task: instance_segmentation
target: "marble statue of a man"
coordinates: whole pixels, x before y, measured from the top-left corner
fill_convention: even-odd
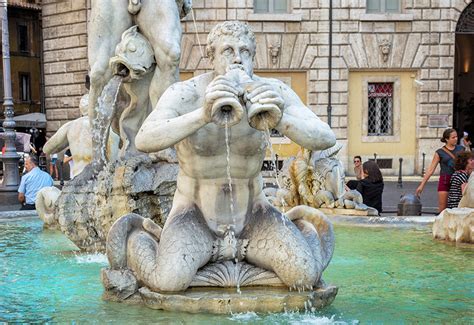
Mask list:
[[[187,15],[191,8],[191,0],[151,0],[147,1],[131,0],[91,0],[91,13],[88,36],[88,54],[90,69],[90,79],[91,83],[90,90],[89,116],[92,126],[97,117],[96,107],[98,99],[106,85],[112,77],[112,70],[109,65],[110,58],[114,56],[116,47],[125,31],[134,25],[138,26],[141,33],[145,36],[152,46],[155,58],[158,63],[149,87],[149,98],[153,107],[167,87],[178,80],[178,66],[180,58],[181,27],[180,19]],[[103,164],[100,143],[94,143],[94,163],[98,166]]]
[[[329,262],[332,252],[325,252],[324,234],[318,234],[313,226],[303,222],[297,223],[271,206],[262,190],[263,184],[260,171],[267,147],[264,127],[273,127],[297,143],[312,150],[319,150],[334,146],[336,139],[331,129],[306,107],[290,88],[278,80],[259,77],[253,74],[253,61],[256,49],[255,37],[247,25],[236,21],[220,23],[209,33],[207,49],[214,71],[171,85],[162,96],[155,109],[144,122],[136,138],[136,147],[143,152],[155,152],[172,146],[176,148],[180,169],[172,208],[162,231],[151,228],[149,220],[143,221],[142,230],[129,235],[125,246],[120,238],[138,219],[118,220],[109,233],[107,247],[111,268],[130,267],[140,280],[154,291],[181,291],[190,286],[199,269],[209,263],[222,260],[241,261],[275,273],[284,285],[291,287],[309,288],[318,283],[322,272]],[[153,240],[159,237],[159,243]]]
[[[69,122],[60,127],[56,133],[46,142],[43,149],[45,153],[50,154],[57,153],[69,147],[74,159],[73,172],[75,176],[79,175],[91,161],[92,157],[92,135],[88,115],[88,93],[81,98],[79,107],[82,115],[82,117]]]

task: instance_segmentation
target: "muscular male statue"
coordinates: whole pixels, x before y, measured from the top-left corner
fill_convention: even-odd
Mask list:
[[[161,233],[154,231],[155,237],[140,230],[128,236],[127,264],[147,286],[158,291],[183,291],[190,285],[198,270],[211,261],[238,259],[275,273],[284,285],[309,289],[318,282],[332,252],[324,256],[324,234],[318,235],[313,226],[303,222],[293,222],[270,205],[262,191],[263,184],[260,171],[267,147],[263,124],[248,120],[250,115],[275,128],[295,142],[311,150],[327,149],[335,144],[335,136],[328,126],[306,107],[290,88],[278,80],[259,77],[253,74],[253,61],[256,49],[255,37],[245,24],[238,22],[225,22],[216,26],[208,36],[207,51],[215,71],[170,86],[162,96],[155,109],[144,122],[136,138],[136,146],[140,151],[153,152],[175,145],[180,167],[172,209]],[[119,235],[120,218],[109,234],[108,241],[109,260],[113,269],[125,264],[115,249]],[[230,253],[216,251],[222,241],[235,244]],[[266,117],[249,111],[269,106],[274,112]],[[142,226],[150,230],[148,220]],[[228,158],[226,139],[230,150]],[[240,112],[236,101],[242,105]],[[152,241],[156,236],[160,243]],[[228,125],[226,137],[226,121]]]
[[[83,116],[77,119],[68,122],[59,128],[59,129],[46,143],[43,149],[45,153],[50,154],[57,153],[69,147],[73,156],[74,161],[73,174],[76,176],[80,174],[88,164],[90,164],[92,157],[92,135],[88,115],[87,117],[88,107],[88,93],[81,98],[79,107]]]
[[[90,78],[91,82],[89,108],[89,116],[92,126],[96,116],[95,108],[99,97],[103,89],[112,76],[112,71],[109,65],[110,58],[114,56],[116,46],[120,42],[122,34],[134,24],[138,25],[141,33],[145,36],[153,47],[155,58],[158,64],[151,82],[149,93],[150,100],[153,107],[167,87],[178,80],[178,66],[180,58],[181,27],[180,19],[188,13],[191,7],[191,0],[149,0],[145,1],[137,0],[92,0],[90,29],[88,35],[88,54],[90,69]],[[100,166],[102,162],[99,143],[94,143],[94,162]]]

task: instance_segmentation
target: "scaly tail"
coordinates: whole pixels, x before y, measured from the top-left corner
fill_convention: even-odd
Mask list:
[[[111,269],[124,269],[127,265],[127,243],[129,234],[135,229],[139,228],[150,233],[159,239],[161,234],[161,227],[157,226],[151,219],[144,218],[137,214],[133,213],[129,213],[119,218],[112,226],[107,236],[107,240],[106,251],[110,266]]]
[[[332,224],[326,216],[320,211],[314,208],[307,206],[300,205],[295,207],[290,210],[285,214],[290,220],[295,221],[299,219],[302,219],[312,224],[315,228],[317,232],[318,236],[320,240],[321,254],[322,259],[321,264],[322,264],[322,268],[321,272],[326,268],[330,261],[332,257],[334,251],[335,243],[335,239],[334,232]]]

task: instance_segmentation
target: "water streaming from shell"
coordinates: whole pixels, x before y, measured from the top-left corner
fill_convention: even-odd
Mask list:
[[[230,211],[232,218],[233,224],[228,226],[228,231],[233,243],[237,246],[233,248],[233,257],[236,263],[238,263],[238,260],[236,252],[238,247],[237,242],[235,235],[235,227],[236,223],[234,211],[235,210],[234,205],[233,191],[232,182],[231,170],[230,161],[230,133],[228,119],[228,115],[226,112],[225,117],[225,132],[226,154],[226,158],[227,164],[226,168],[227,174],[227,178],[229,187],[230,203]],[[241,293],[239,280],[237,283],[237,291],[240,295]]]

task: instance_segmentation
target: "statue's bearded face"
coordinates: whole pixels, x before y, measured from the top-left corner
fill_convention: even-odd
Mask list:
[[[252,77],[253,71],[253,61],[254,51],[248,38],[244,36],[240,39],[236,38],[233,36],[224,35],[216,42],[214,58],[213,65],[214,63],[214,69],[218,75],[222,75],[226,73],[230,65],[241,65],[248,75]]]

